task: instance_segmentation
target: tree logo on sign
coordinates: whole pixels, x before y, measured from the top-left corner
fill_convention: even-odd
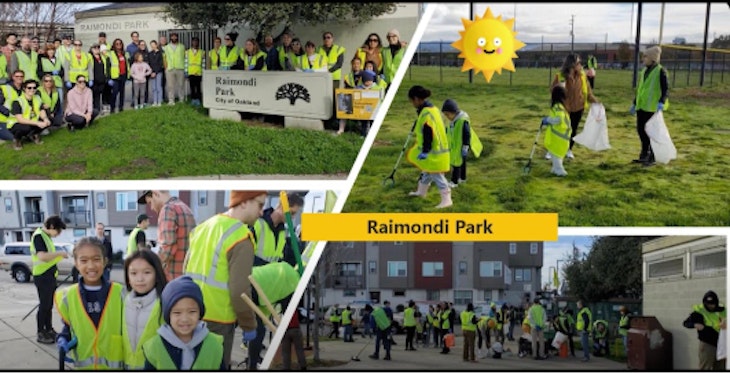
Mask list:
[[[281,86],[277,89],[276,96],[276,101],[283,99],[289,99],[290,105],[294,106],[297,99],[303,100],[309,103],[310,101],[310,95],[307,89],[303,86],[297,83],[288,83]]]

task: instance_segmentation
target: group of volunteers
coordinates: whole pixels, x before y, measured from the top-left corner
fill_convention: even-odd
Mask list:
[[[297,214],[303,205],[302,197],[289,194],[289,212],[284,212],[282,204],[262,211],[267,195],[267,191],[231,191],[227,210],[197,225],[190,207],[167,191],[148,190],[141,193],[138,203],[147,204],[158,214],[158,253],[151,250],[143,235],[150,218],[141,214],[130,236],[124,262],[124,285],[110,280],[110,247],[97,236],[84,237],[74,244],[73,259],[81,279],[69,287],[56,289],[57,263],[69,255],[64,251],[56,251],[53,241],[66,227],[60,216],[51,216],[33,233],[31,248],[33,275],[40,301],[38,312],[38,343],[55,344],[64,355],[69,354],[75,369],[178,370],[228,370],[231,366],[231,353],[237,326],[241,328],[244,342],[248,345],[248,368],[257,370],[266,330],[259,314],[242,298],[247,295],[264,315],[269,315],[262,306],[267,302],[286,305],[300,280],[290,243],[285,226],[285,214]],[[61,333],[54,332],[51,319],[54,303],[64,324]],[[259,287],[261,294],[251,287],[254,281]]]

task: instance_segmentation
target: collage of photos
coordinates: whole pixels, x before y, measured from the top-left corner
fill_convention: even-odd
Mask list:
[[[5,3],[0,10],[0,186],[0,361],[8,371],[122,370],[127,371],[523,371],[727,371],[727,316],[730,219],[730,82],[730,4],[719,3]],[[482,228],[452,235],[450,221]]]

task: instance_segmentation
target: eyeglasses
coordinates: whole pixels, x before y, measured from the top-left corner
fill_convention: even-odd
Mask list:
[[[38,88],[35,86],[27,86],[26,89],[29,90],[35,90]]]
[[[84,84],[87,82],[84,80],[80,80],[76,82],[79,84]]]
[[[323,39],[332,39],[332,36],[324,36]]]
[[[380,40],[376,39],[372,38],[374,39],[369,39],[369,42],[377,42]]]
[[[82,46],[82,43],[74,43],[74,46]]]

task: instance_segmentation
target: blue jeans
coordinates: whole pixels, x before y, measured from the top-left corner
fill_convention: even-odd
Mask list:
[[[390,357],[390,352],[391,346],[389,336],[389,330],[382,330],[376,327],[376,334],[375,349],[374,356],[379,357],[380,342],[382,341],[386,356],[384,357]]]
[[[260,358],[260,354],[263,349],[263,343],[266,333],[266,327],[261,319],[257,314],[256,318],[257,322],[257,333],[256,337],[253,341],[249,342],[248,349],[249,354],[248,357],[249,362],[248,363],[249,370],[257,370],[257,365]]]
[[[586,331],[581,331],[581,342],[583,350],[583,354],[585,359],[590,359],[590,351],[591,347],[589,344],[589,333]]]
[[[162,73],[157,73],[154,78],[149,78],[149,87],[151,92],[149,96],[153,104],[162,103],[163,101],[163,90],[162,81],[163,77]]]
[[[622,338],[623,342],[624,350],[625,355],[628,357],[628,335],[624,335]]]
[[[353,341],[353,328],[351,323],[345,325],[344,328],[343,340],[346,342]]]
[[[6,123],[0,123],[0,140],[13,140],[14,138],[13,134],[7,129],[7,127]]]

